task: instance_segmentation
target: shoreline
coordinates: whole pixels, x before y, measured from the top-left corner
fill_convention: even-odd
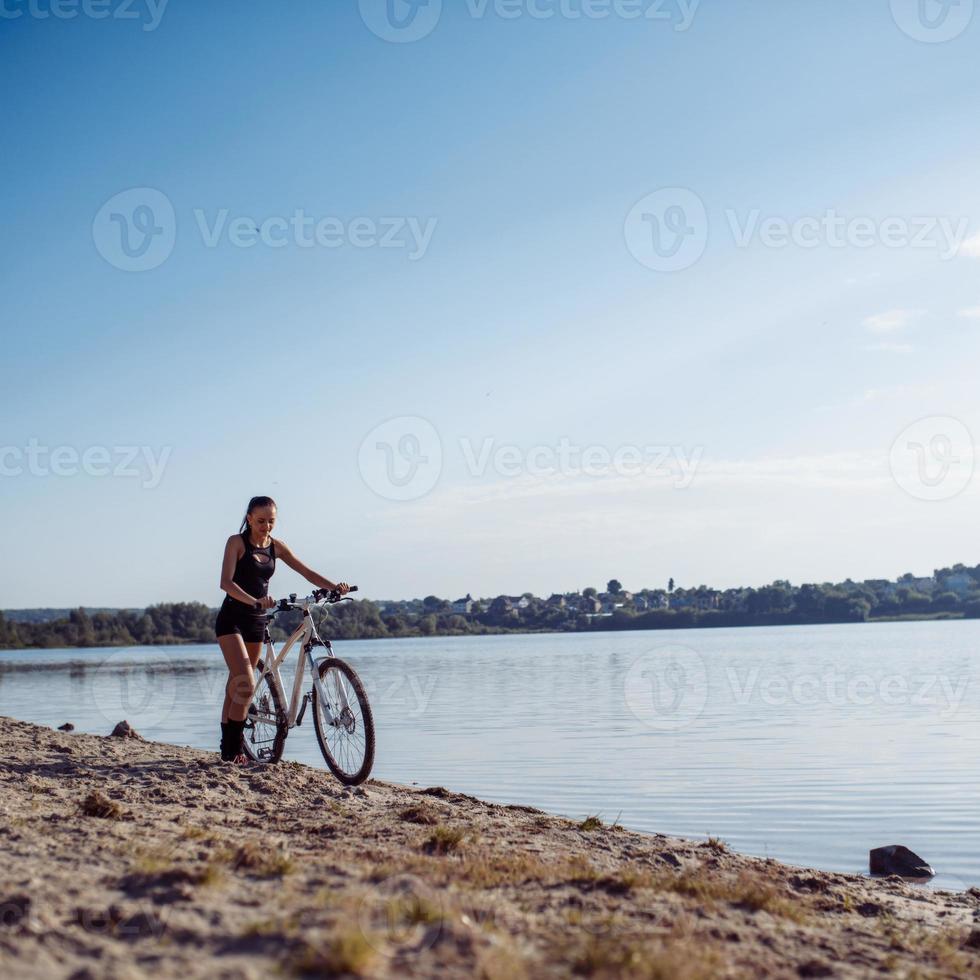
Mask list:
[[[345,788],[326,771],[295,763],[243,768],[221,763],[213,752],[153,742],[64,732],[3,717],[5,751],[0,766],[0,825],[6,857],[0,869],[0,972],[11,977],[136,980],[151,976],[253,979],[278,970],[286,977],[344,972],[368,977],[475,976],[490,980],[569,976],[663,978],[867,976],[879,971],[912,978],[980,975],[980,889],[948,893],[894,879],[813,870],[731,852],[725,844],[630,831],[590,819],[579,823],[528,807],[490,803],[437,787],[422,789],[371,780],[357,789]]]
[[[436,632],[429,634],[417,633],[381,636],[331,637],[332,642],[345,642],[414,640],[483,638],[493,636],[524,636],[599,635],[649,632],[654,633],[675,631],[764,629],[839,626],[849,625],[858,626],[889,625],[904,623],[972,622],[976,619],[960,614],[939,613],[923,616],[907,615],[871,618],[866,620],[812,621],[733,624],[729,623],[706,623],[700,622],[676,625],[611,628],[593,628],[581,630],[507,630],[490,628],[480,632]],[[217,640],[206,641],[174,638],[164,643],[122,643],[109,645],[31,646],[0,646],[0,653],[8,652],[63,650],[150,649],[161,647],[207,646]],[[273,642],[280,643],[289,635],[285,634]]]

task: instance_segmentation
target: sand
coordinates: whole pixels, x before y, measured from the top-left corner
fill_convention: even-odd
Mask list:
[[[980,892],[943,893],[906,882],[808,870],[732,853],[721,841],[696,841],[633,832],[596,822],[581,824],[524,807],[495,805],[436,787],[419,789],[372,781],[351,791],[325,771],[290,762],[271,767],[228,765],[214,753],[146,741],[68,733],[0,717],[3,732],[0,768],[0,976],[20,978],[243,978],[310,976],[539,978],[576,976],[658,978],[781,977],[980,977]]]

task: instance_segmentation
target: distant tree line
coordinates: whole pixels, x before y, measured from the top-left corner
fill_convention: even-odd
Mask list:
[[[891,619],[980,618],[980,567],[959,564],[920,578],[909,573],[893,580],[793,585],[783,580],[758,588],[712,589],[705,586],[677,588],[672,577],[666,589],[626,590],[618,579],[610,579],[604,592],[592,587],[543,599],[529,593],[474,599],[471,595],[452,601],[431,595],[422,599],[391,601],[356,600],[324,608],[315,614],[322,635],[334,639],[351,639],[512,633],[844,623]],[[143,610],[22,610],[0,615],[0,649],[196,644],[214,642],[215,610],[202,603],[172,603],[153,605]],[[299,623],[299,612],[278,615],[272,628],[273,639],[283,640]]]

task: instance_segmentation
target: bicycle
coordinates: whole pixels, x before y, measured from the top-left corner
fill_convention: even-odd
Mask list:
[[[247,713],[243,739],[245,753],[253,762],[275,764],[281,760],[287,736],[292,728],[301,726],[308,706],[312,703],[316,736],[327,766],[340,781],[347,785],[358,785],[368,778],[374,762],[375,738],[373,715],[360,678],[351,666],[334,655],[330,641],[320,639],[310,611],[321,604],[335,604],[346,600],[335,590],[317,589],[309,596],[299,599],[293,594],[270,608],[270,623],[276,614],[293,609],[303,609],[303,618],[277,656],[269,630],[265,632],[266,656],[255,665],[260,675]],[[284,708],[285,698],[280,668],[297,642],[307,659],[312,679],[312,688],[300,697],[303,674],[302,654],[297,664],[288,710]],[[325,648],[326,656],[317,660],[312,653],[318,647]]]

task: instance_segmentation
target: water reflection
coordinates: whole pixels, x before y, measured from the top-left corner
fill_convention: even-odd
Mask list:
[[[975,681],[980,621],[824,627],[432,639],[335,643],[338,654],[353,662],[365,682],[378,725],[377,777],[405,783],[439,784],[497,802],[526,804],[580,818],[594,813],[639,829],[696,837],[719,836],[739,851],[849,873],[865,871],[870,847],[902,842],[925,856],[946,881],[980,886],[980,827],[974,816],[980,799],[975,763],[980,745],[980,691]],[[70,720],[81,730],[104,734],[125,717],[146,737],[215,750],[227,671],[214,645],[82,651],[15,651],[0,654],[0,713],[54,726]],[[310,724],[290,733],[285,757],[323,767]],[[291,664],[283,674],[288,692],[293,678]]]

